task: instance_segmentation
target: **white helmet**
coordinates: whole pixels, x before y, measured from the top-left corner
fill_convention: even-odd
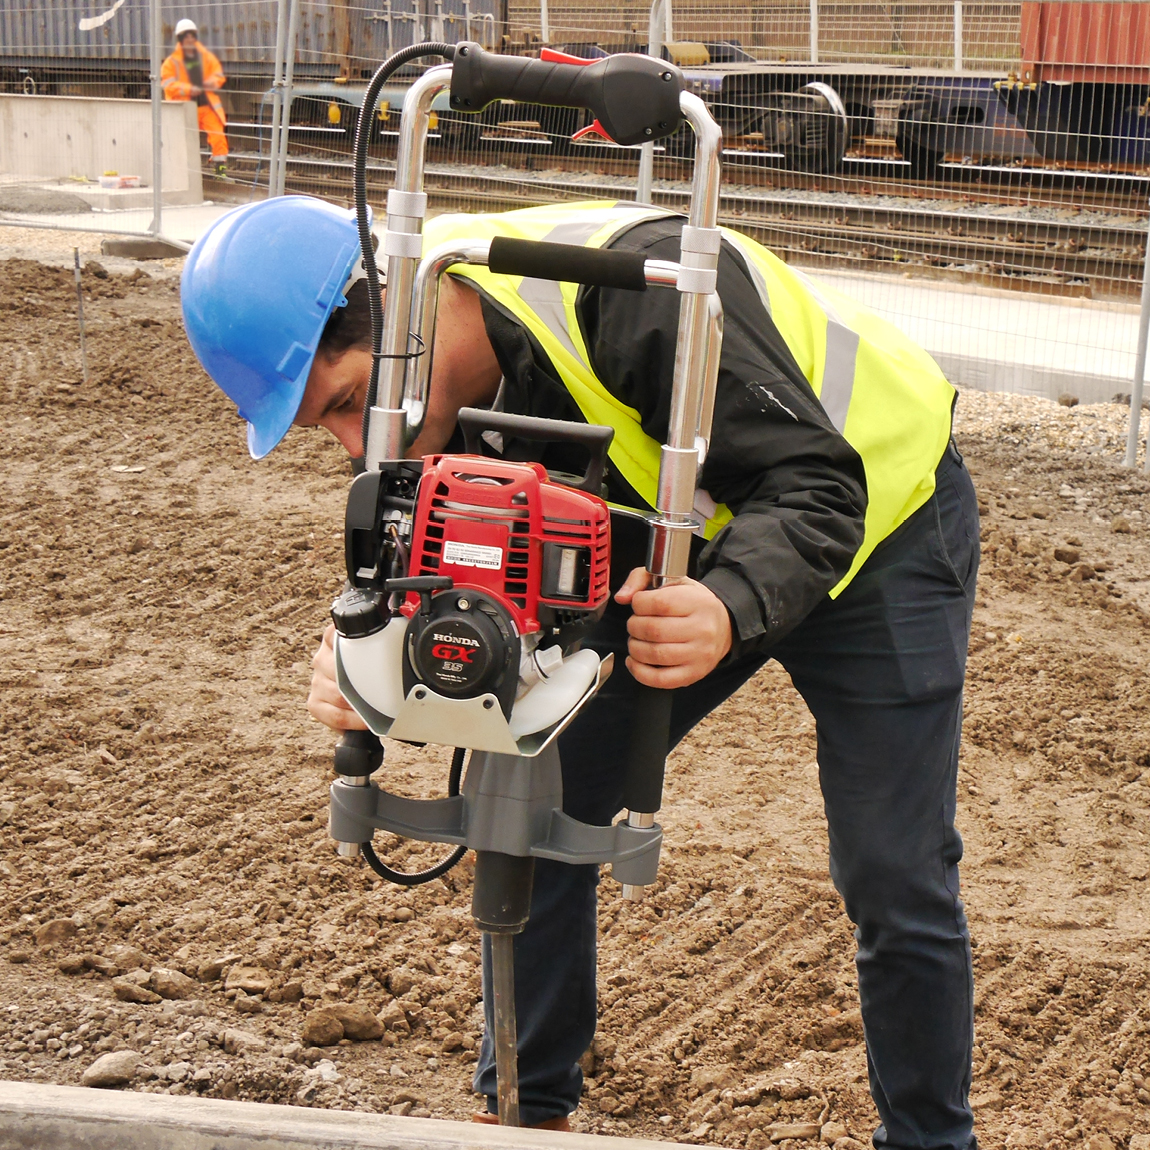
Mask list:
[[[195,34],[198,40],[198,28],[194,21],[184,18],[179,21],[175,27],[174,37],[177,42],[184,33],[191,32]]]

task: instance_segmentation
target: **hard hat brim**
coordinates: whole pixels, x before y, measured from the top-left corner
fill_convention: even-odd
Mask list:
[[[314,353],[308,360],[303,372],[281,396],[277,397],[278,401],[262,414],[258,424],[250,420],[247,421],[247,438],[249,452],[253,460],[260,460],[270,453],[285,437],[292,426],[302,400],[314,357]]]

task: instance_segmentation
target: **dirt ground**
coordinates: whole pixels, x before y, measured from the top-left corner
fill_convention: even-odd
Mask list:
[[[182,336],[174,274],[84,275],[92,380],[81,385],[72,276],[64,270],[10,259],[0,272],[0,392],[7,456],[0,526],[0,1012],[0,1078],[76,1084],[100,1053],[131,1049],[142,1056],[129,1088],[455,1118],[470,1116],[480,990],[466,867],[413,893],[382,885],[363,866],[336,859],[324,825],[332,739],[304,711],[310,656],[339,582],[346,465],[334,440],[297,430],[271,459],[252,465],[234,411],[204,378]],[[958,433],[983,499],[985,553],[971,654],[960,802],[965,896],[976,948],[977,1025],[974,1097],[983,1147],[1150,1148],[1150,844],[1150,735],[1145,670],[1150,647],[1150,480],[1116,465],[1123,411],[962,395]],[[798,1134],[867,1141],[873,1128],[854,978],[852,928],[830,883],[811,720],[782,672],[770,667],[694,732],[670,762],[661,883],[644,904],[624,906],[611,879],[601,883],[600,1025],[576,1129],[763,1149],[772,1135],[794,1150]],[[382,1037],[321,1047],[303,1041],[309,1015],[329,1005],[362,1005],[385,1019]],[[439,793],[446,756],[389,747],[388,780],[414,794]]]

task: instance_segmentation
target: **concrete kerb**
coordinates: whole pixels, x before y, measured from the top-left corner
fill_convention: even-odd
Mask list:
[[[477,1124],[243,1102],[44,1085],[26,1082],[0,1082],[0,1150],[303,1150],[545,1150],[654,1150],[669,1143],[611,1137],[506,1128]]]

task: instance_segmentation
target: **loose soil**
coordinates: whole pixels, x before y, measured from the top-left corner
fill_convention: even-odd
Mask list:
[[[380,884],[363,865],[336,859],[324,825],[332,739],[304,710],[310,658],[341,577],[341,517],[348,470],[335,442],[299,430],[266,462],[251,463],[235,413],[203,376],[183,336],[173,275],[84,275],[92,380],[80,384],[73,281],[67,270],[11,259],[0,274],[0,400],[6,432],[5,499],[0,518],[0,893],[0,1077],[74,1084],[101,1053],[131,1048],[142,1056],[130,1088],[465,1119],[477,1106],[469,1086],[480,1020],[477,940],[470,923],[467,866],[413,893]],[[982,498],[984,555],[971,656],[959,820],[967,846],[963,886],[975,943],[977,1006],[974,1096],[982,1145],[1145,1149],[1150,1144],[1149,733],[1145,680],[1150,643],[1150,481],[1116,465],[1120,408],[1074,409],[963,394],[958,431]],[[866,1143],[874,1125],[854,980],[852,927],[829,880],[812,721],[782,671],[769,667],[700,726],[669,764],[661,883],[645,903],[624,905],[610,877],[601,884],[600,1022],[576,1129],[761,1149],[787,1122]],[[319,1048],[301,1038],[310,1015],[331,1004],[362,1004],[387,1022],[383,1037]],[[412,794],[441,793],[447,755],[389,746],[386,778]],[[1111,428],[1070,450],[1051,445],[1050,424]],[[437,856],[380,836],[376,846],[406,864]]]

